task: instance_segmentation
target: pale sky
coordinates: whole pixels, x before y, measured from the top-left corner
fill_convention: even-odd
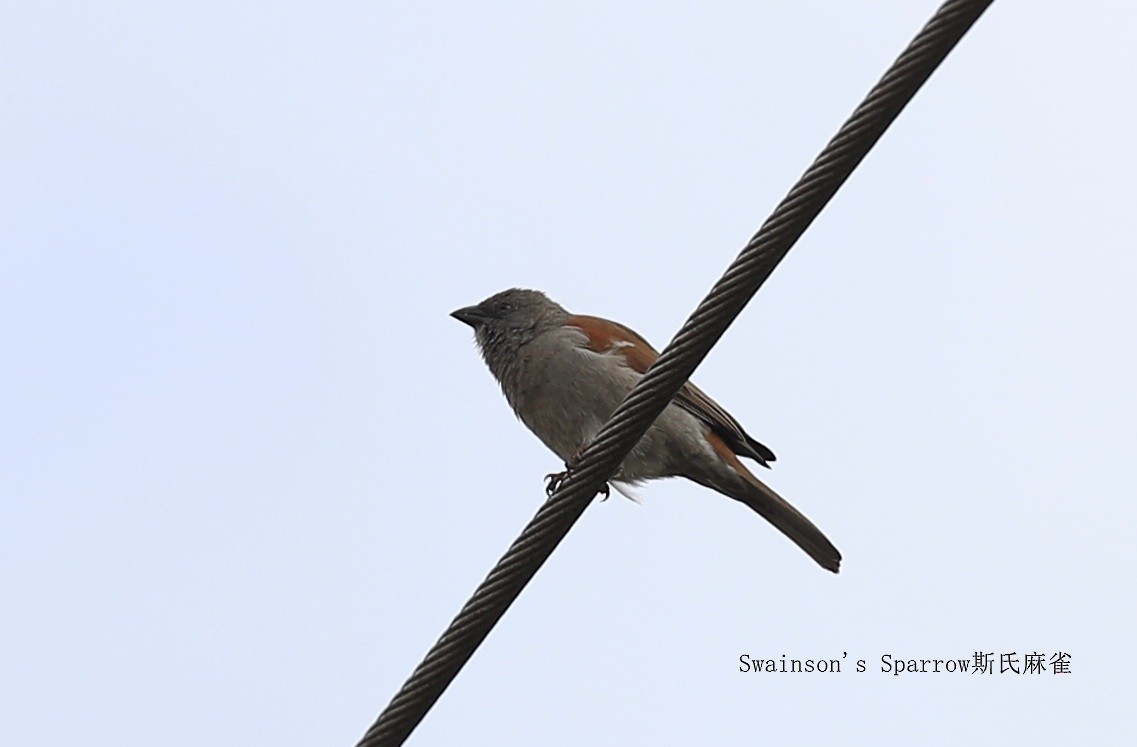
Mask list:
[[[0,743],[7,745],[354,745],[542,502],[542,476],[561,465],[513,416],[453,310],[510,286],[539,287],[571,310],[622,320],[661,347],[936,6],[932,2],[851,3],[7,3],[0,29],[0,314],[2,416],[0,530]],[[779,457],[766,479],[821,527],[845,555],[841,575],[827,574],[745,507],[683,480],[647,485],[640,506],[617,496],[592,506],[412,736],[411,745],[972,744],[1122,744],[1137,736],[1133,539],[1137,430],[1134,205],[1137,201],[1137,4],[999,1],[991,8],[898,120],[699,369],[695,379]],[[883,674],[880,658],[971,658],[976,652],[1070,654],[1070,674]],[[846,659],[841,674],[740,673],[742,657]]]

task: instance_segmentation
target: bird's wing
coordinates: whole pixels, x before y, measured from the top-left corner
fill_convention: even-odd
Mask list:
[[[725,441],[734,453],[753,458],[765,467],[776,458],[772,451],[748,435],[737,421],[725,410],[695,385],[687,381],[675,396],[674,403],[701,420]],[[587,347],[594,352],[621,356],[631,369],[642,374],[653,364],[660,354],[637,333],[621,324],[597,317],[582,315],[572,315],[566,323],[583,331],[587,338]]]

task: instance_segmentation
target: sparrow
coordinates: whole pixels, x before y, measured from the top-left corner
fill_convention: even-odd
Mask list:
[[[518,418],[571,469],[577,458],[660,354],[642,337],[624,325],[598,317],[572,314],[540,291],[514,288],[495,294],[480,303],[454,311],[450,315],[473,328],[478,349]],[[734,499],[753,509],[826,569],[837,574],[841,559],[839,551],[811,521],[757,478],[739,459],[744,456],[767,468],[775,453],[746,433],[736,419],[691,382],[686,383],[620,465],[610,482],[627,495],[627,487],[658,478],[683,477]]]

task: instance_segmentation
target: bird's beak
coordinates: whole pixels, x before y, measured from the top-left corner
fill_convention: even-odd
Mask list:
[[[453,311],[450,315],[454,318],[474,328],[486,317],[478,306],[469,306]]]

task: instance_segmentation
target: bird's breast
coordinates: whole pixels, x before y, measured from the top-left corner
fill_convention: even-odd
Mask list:
[[[518,374],[508,387],[503,380],[503,388],[513,409],[529,429],[563,460],[570,460],[587,443],[592,440],[640,376],[612,356],[599,354],[582,347],[582,336],[570,327],[540,336],[524,347],[518,359]]]

